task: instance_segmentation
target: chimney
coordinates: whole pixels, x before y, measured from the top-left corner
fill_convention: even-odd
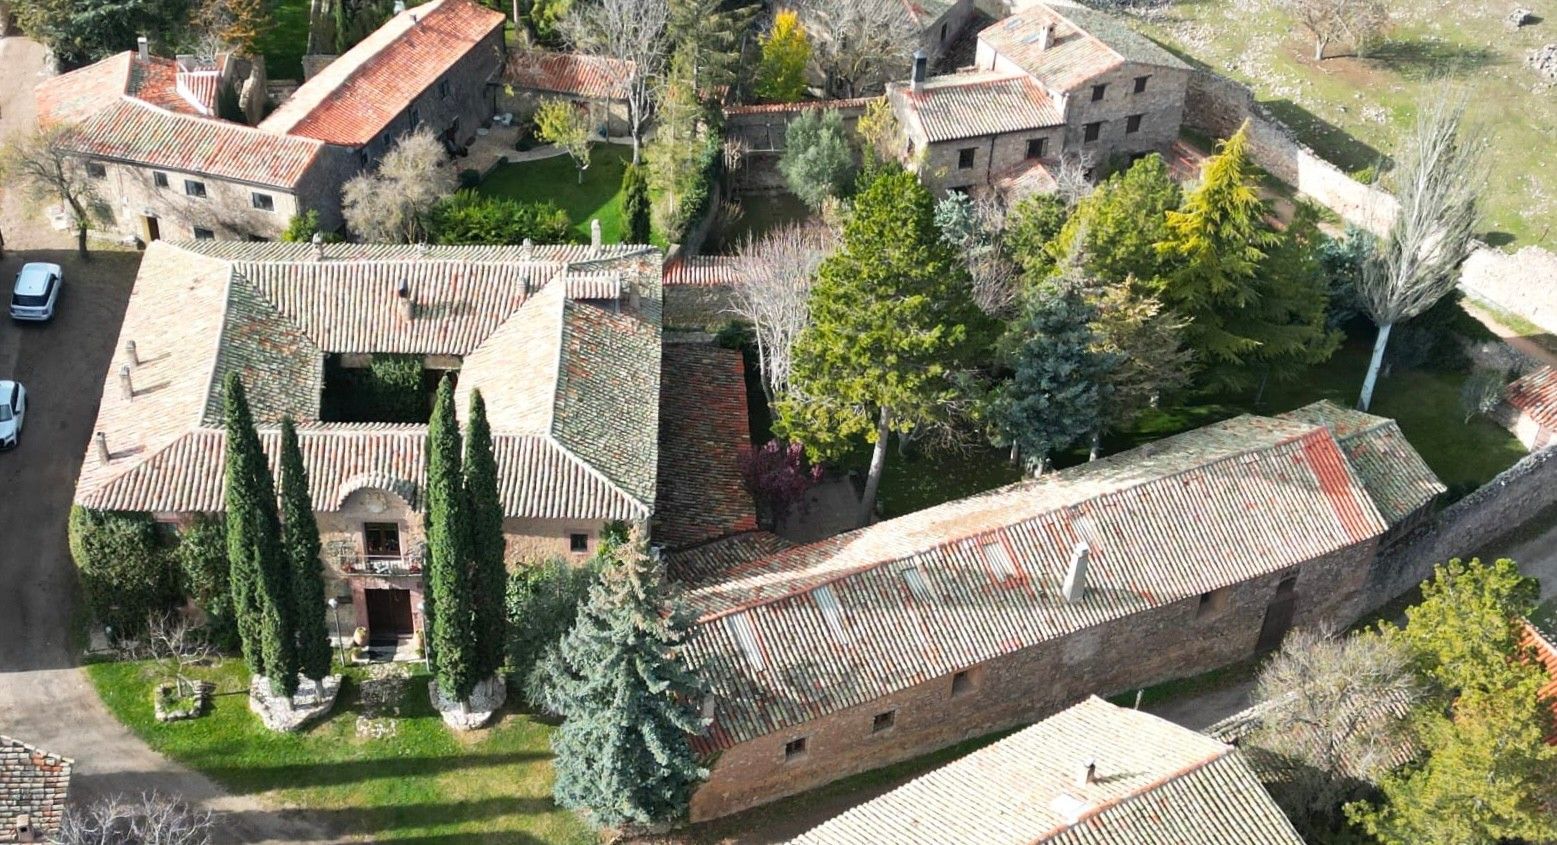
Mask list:
[[[1090,555],[1089,546],[1084,542],[1079,542],[1073,549],[1068,571],[1063,584],[1063,596],[1067,603],[1074,603],[1080,601],[1086,591],[1087,571]]]
[[[33,825],[29,814],[23,813],[14,817],[14,833],[16,837],[15,841],[19,843],[32,843],[40,841],[38,837],[39,832]]]
[[[141,362],[138,356],[137,346],[135,341],[132,339],[125,342],[125,352],[129,360],[131,365],[139,366]]]
[[[529,261],[533,258],[534,250],[534,241],[527,237],[523,239],[521,251],[521,260]]]
[[[314,261],[323,261],[325,257],[324,250],[324,243],[322,233],[316,231],[311,239],[312,247],[312,256]]]
[[[134,392],[131,376],[131,369],[130,365],[126,364],[121,366],[119,373],[119,377],[122,395],[125,400],[133,400]]]
[[[1076,785],[1082,787],[1095,783],[1096,779],[1096,760],[1089,760],[1078,772]]]
[[[100,464],[105,464],[109,462],[110,456],[105,432],[99,431],[95,433],[94,440],[98,458]]]
[[[415,306],[408,281],[402,280],[396,292],[398,309],[402,320],[409,322],[413,319]]]
[[[146,36],[139,36],[137,39],[137,50],[140,61],[145,62],[149,61],[149,43]]]
[[[394,14],[398,15],[403,13],[408,9],[404,0],[395,0],[393,7]]]
[[[921,48],[916,50],[912,58],[912,67],[910,83],[910,89],[914,92],[921,91],[926,80],[928,58]]]
[[[428,254],[429,246],[425,241],[420,241],[416,246],[416,253],[418,257],[424,257]]]
[[[1038,47],[1040,51],[1046,51],[1053,45],[1056,27],[1052,21],[1044,25],[1039,33]]]
[[[590,225],[591,246],[597,250],[601,248],[603,239],[601,225],[598,218],[592,218]]]

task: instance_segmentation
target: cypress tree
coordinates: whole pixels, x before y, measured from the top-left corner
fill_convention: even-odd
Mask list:
[[[567,718],[552,740],[556,759],[555,799],[560,806],[589,811],[597,825],[656,824],[685,816],[695,786],[708,775],[697,763],[689,738],[703,728],[697,709],[706,691],[685,662],[682,649],[692,627],[692,617],[668,595],[662,566],[649,555],[641,527],[636,527],[627,543],[615,549],[559,650],[564,672],[558,691],[561,707]]]
[[[623,242],[630,244],[649,244],[651,230],[651,207],[648,182],[645,168],[638,164],[629,164],[623,171],[623,214],[625,222]]]
[[[427,437],[426,529],[428,552],[426,577],[428,586],[427,618],[429,661],[440,689],[445,696],[460,701],[467,700],[482,676],[477,673],[474,609],[472,598],[470,527],[462,478],[461,439],[455,414],[452,381],[445,375],[439,386]]]
[[[505,658],[506,622],[504,599],[506,589],[505,544],[503,529],[503,510],[498,487],[497,470],[485,405],[479,390],[473,390],[470,399],[464,454],[464,483],[470,529],[471,553],[471,595],[473,604],[475,652],[472,674],[479,679],[489,677],[501,669]]]
[[[301,674],[317,682],[329,674],[331,666],[331,651],[326,620],[325,593],[320,555],[321,546],[306,475],[294,425],[289,416],[281,424],[281,501],[283,545],[290,570],[295,607],[298,658]]]

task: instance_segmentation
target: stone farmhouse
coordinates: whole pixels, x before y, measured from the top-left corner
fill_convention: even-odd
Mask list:
[[[138,48],[40,83],[36,93],[40,123],[68,127],[67,148],[79,155],[89,177],[97,181],[102,211],[116,230],[146,242],[161,239],[275,240],[295,213],[316,209],[326,230],[340,226],[340,187],[354,174],[372,167],[402,133],[427,125],[453,145],[466,142],[493,113],[504,48],[502,33],[504,15],[468,0],[434,0],[397,15],[304,84],[257,126],[221,118],[219,104],[223,90],[237,84],[228,56],[209,66],[189,56],[171,60],[150,55],[143,38]]]
[[[1552,444],[1557,430],[1557,369],[1547,366],[1538,369],[1510,383],[1505,389],[1502,401],[1494,415],[1529,450],[1533,452]]]
[[[995,191],[1009,198],[1055,190],[1054,168],[1067,156],[1090,168],[1106,164],[1115,156],[1134,158],[1154,151],[1165,152],[1180,133],[1190,68],[1171,53],[1108,14],[1062,0],[1033,5],[979,32],[974,67],[931,78],[926,56],[916,57],[910,82],[889,84],[886,93],[904,131],[903,158],[932,190]]]
[[[632,64],[605,57],[562,52],[529,51],[514,54],[509,60],[505,77],[510,94],[505,91],[502,106],[522,118],[532,116],[542,101],[559,99],[570,102],[588,114],[591,125],[600,136],[625,136],[630,132],[626,85],[632,74]]]
[[[1001,845],[1108,843],[1179,845],[1186,843],[1258,843],[1262,845],[1299,845],[1303,842],[1238,749],[1160,718],[1091,697],[1020,732],[926,774],[878,798],[851,809],[795,839],[791,845]]]
[[[670,555],[672,570],[710,578],[689,587],[688,600],[699,621],[687,651],[712,691],[703,708],[712,726],[694,742],[711,760],[711,777],[692,800],[694,821],[724,815],[976,736],[1038,719],[1093,693],[1112,693],[1209,670],[1277,645],[1290,627],[1347,623],[1357,615],[1379,543],[1399,517],[1429,505],[1444,488],[1410,448],[1364,450],[1367,460],[1353,460],[1329,427],[1291,419],[1243,416],[1099,460],[802,546],[773,549],[759,531],[697,549],[693,561]],[[743,549],[761,556],[739,563]]]
[[[65,811],[73,761],[0,734],[0,842],[44,842],[57,831]]]
[[[272,465],[280,448],[277,426],[285,414],[296,420],[322,540],[330,595],[351,597],[345,621],[368,628],[375,640],[396,640],[420,629],[423,497],[426,427],[341,412],[355,373],[382,355],[419,357],[428,390],[443,373],[454,373],[461,416],[471,390],[479,387],[486,401],[499,471],[510,560],[557,556],[581,559],[593,552],[603,526],[615,520],[648,520],[656,494],[660,364],[660,253],[648,247],[441,247],[194,242],[150,244],[130,300],[74,498],[78,506],[147,513],[172,526],[223,510],[222,380],[232,371],[242,375]]]

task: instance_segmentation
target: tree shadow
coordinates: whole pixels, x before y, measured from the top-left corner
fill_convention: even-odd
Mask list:
[[[1354,171],[1378,166],[1381,172],[1392,167],[1392,160],[1370,144],[1360,139],[1345,129],[1315,114],[1303,106],[1289,99],[1261,100],[1262,106],[1291,130],[1300,142],[1309,147],[1321,157],[1344,170]]]
[[[1482,235],[1482,239],[1488,246],[1499,248],[1506,246],[1515,242],[1516,238],[1513,234],[1501,231],[1490,231]]]
[[[1481,46],[1469,46],[1441,41],[1417,39],[1413,40],[1387,40],[1370,48],[1362,59],[1367,62],[1393,71],[1410,80],[1419,80],[1463,76],[1501,61],[1500,56],[1492,50]]]
[[[482,768],[531,763],[551,758],[549,753],[536,751],[493,754],[456,754],[432,757],[379,757],[333,762],[315,762],[266,766],[245,765],[223,766],[201,766],[201,771],[221,783],[235,787],[236,791],[259,792],[278,787],[292,789],[347,785],[388,778],[396,779],[437,775],[455,771],[471,771]],[[234,755],[240,754],[242,748],[234,747]]]
[[[461,801],[416,803],[327,809],[308,809],[300,814],[306,821],[328,833],[330,842],[340,836],[359,835],[373,836],[411,826],[426,827],[457,822],[462,824],[511,816],[536,816],[554,812],[558,809],[550,797],[519,797],[515,796]],[[519,843],[541,843],[547,841],[522,831],[507,830],[483,833],[426,835],[408,838],[396,838],[395,842],[482,843],[497,841]],[[271,814],[265,811],[242,811],[222,814],[220,822],[225,827],[242,830],[263,825]]]

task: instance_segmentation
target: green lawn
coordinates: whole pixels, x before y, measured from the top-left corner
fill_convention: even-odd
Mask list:
[[[479,192],[496,196],[506,196],[527,202],[551,201],[566,212],[578,237],[587,243],[590,235],[590,220],[599,218],[601,224],[603,241],[607,243],[620,243],[623,228],[621,183],[624,167],[632,161],[631,148],[625,145],[595,144],[590,165],[585,171],[581,185],[571,157],[563,155],[531,161],[500,164],[478,187]]]
[[[725,221],[709,235],[703,251],[712,254],[734,254],[747,237],[759,236],[777,227],[806,220],[813,214],[801,199],[788,192],[746,193],[738,196],[739,215],[733,220]]]
[[[86,670],[107,707],[157,751],[207,774],[231,791],[302,810],[336,834],[383,842],[496,843],[584,843],[596,841],[577,817],[554,806],[551,797],[550,727],[522,714],[504,713],[496,726],[464,737],[449,732],[427,701],[425,674],[413,677],[403,700],[395,737],[365,740],[356,735],[358,669],[354,669],[332,717],[299,735],[276,734],[265,729],[247,707],[247,674],[240,660],[229,660],[204,674],[218,685],[212,713],[192,721],[161,724],[154,721],[150,699],[151,677],[144,663],[97,663]]]
[[[1155,10],[1144,30],[1202,64],[1252,85],[1260,98],[1317,152],[1351,172],[1376,164],[1380,154],[1392,152],[1401,133],[1410,129],[1415,105],[1424,98],[1439,97],[1461,86],[1470,91],[1469,114],[1475,132],[1491,143],[1491,180],[1487,194],[1488,222],[1494,241],[1541,242],[1557,212],[1557,171],[1538,152],[1557,148],[1557,100],[1524,61],[1529,51],[1553,40],[1551,29],[1557,7],[1536,10],[1547,20],[1511,33],[1502,21],[1512,6],[1490,3],[1446,3],[1441,0],[1391,0],[1394,29],[1366,58],[1334,57],[1317,64],[1311,59],[1312,41],[1272,0],[1239,3],[1174,0]]]
[[[276,0],[271,8],[274,26],[259,39],[257,47],[266,60],[266,72],[269,79],[292,79],[302,82],[301,58],[307,47],[310,18],[310,0]]]

